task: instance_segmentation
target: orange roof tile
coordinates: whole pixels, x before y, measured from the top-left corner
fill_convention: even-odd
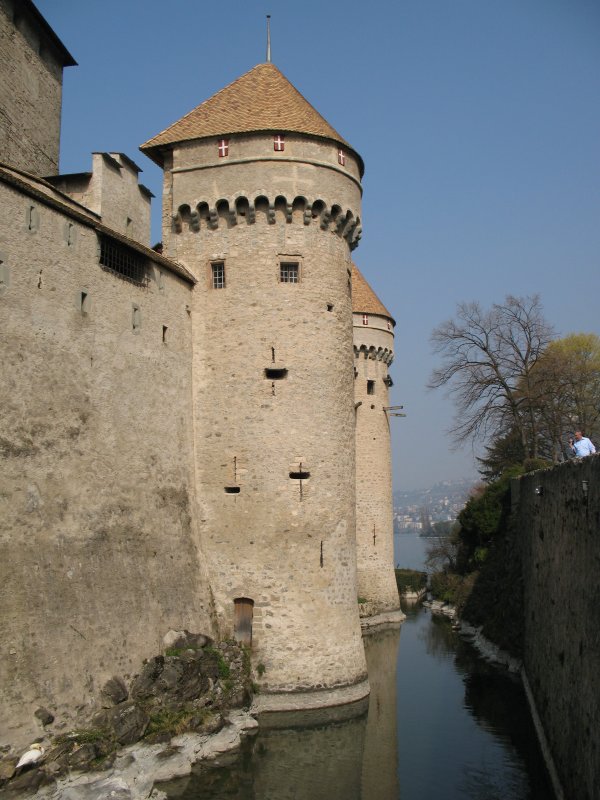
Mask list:
[[[354,313],[367,313],[374,314],[386,317],[395,324],[395,320],[381,302],[360,271],[354,263],[352,266],[352,309]]]
[[[302,133],[333,140],[352,149],[340,135],[295,88],[271,62],[258,65],[224,88],[166,129],[142,145],[140,149],[160,164],[162,160],[159,148],[179,142],[228,134],[273,131]],[[358,157],[362,173],[362,160]]]

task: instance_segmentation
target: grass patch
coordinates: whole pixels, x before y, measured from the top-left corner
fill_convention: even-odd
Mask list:
[[[251,661],[251,657],[250,648],[245,645],[242,646],[243,670],[245,678],[250,678],[252,672]]]
[[[56,736],[54,739],[54,744],[63,744],[72,743],[80,745],[83,744],[93,744],[104,741],[110,742],[113,738],[111,732],[106,729],[85,729],[83,730],[77,730]]]
[[[191,647],[179,648],[172,647],[165,650],[165,656],[176,657],[181,657],[185,653],[191,651],[196,652],[196,648]]]
[[[150,716],[150,720],[145,734],[145,738],[158,735],[167,734],[171,736],[175,736],[189,730],[190,723],[193,719],[200,723],[204,723],[211,715],[210,711],[206,709],[202,709],[198,710],[189,708],[176,709],[178,710],[163,709],[156,711]]]
[[[398,588],[401,593],[406,592],[419,592],[425,588],[427,584],[427,573],[425,572],[404,568],[402,569],[395,569],[395,575]]]

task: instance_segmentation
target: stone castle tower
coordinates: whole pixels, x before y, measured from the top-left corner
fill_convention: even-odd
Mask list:
[[[353,267],[353,315],[355,370],[356,448],[356,494],[357,516],[356,522],[358,594],[370,604],[372,614],[399,609],[398,591],[394,571],[391,456],[389,405],[389,389],[392,383],[388,370],[393,360],[394,320],[370,287],[356,266]]]
[[[352,350],[351,251],[359,238],[362,161],[345,140],[313,109],[272,63],[261,63],[141,148],[165,169],[163,252],[190,268],[198,281],[192,303],[194,358],[194,418],[197,480],[201,488],[202,543],[213,579],[217,608],[228,632],[251,639],[256,659],[265,666],[263,691],[276,694],[353,686],[354,695],[367,691],[365,662],[356,607],[355,480]]]

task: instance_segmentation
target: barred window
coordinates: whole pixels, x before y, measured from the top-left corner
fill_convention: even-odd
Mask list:
[[[280,281],[290,283],[299,283],[299,262],[280,262]]]
[[[106,270],[138,286],[147,287],[148,283],[148,277],[145,258],[132,249],[112,239],[102,236],[100,240],[100,264]]]
[[[224,262],[214,262],[211,264],[212,276],[212,285],[213,289],[220,289],[225,288],[225,266]]]

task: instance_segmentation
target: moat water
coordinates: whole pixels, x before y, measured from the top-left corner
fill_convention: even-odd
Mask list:
[[[516,678],[483,662],[474,650],[452,630],[449,622],[419,606],[406,610],[407,620],[399,627],[381,630],[364,638],[372,693],[367,708],[356,708],[354,717],[341,721],[322,714],[319,719],[297,714],[286,718],[282,728],[261,728],[257,736],[247,740],[241,753],[231,754],[213,766],[200,766],[193,776],[162,786],[171,800],[389,800],[551,800],[552,795],[520,683]],[[426,542],[415,535],[396,536],[396,562],[405,567],[421,568]]]

